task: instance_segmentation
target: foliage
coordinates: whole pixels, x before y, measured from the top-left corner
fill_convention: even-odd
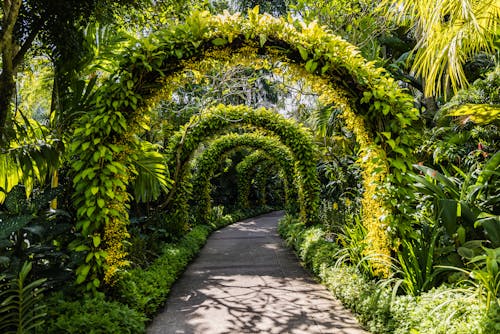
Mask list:
[[[486,305],[473,290],[443,286],[423,293],[418,297],[394,294],[391,286],[392,280],[382,279],[378,282],[370,281],[359,271],[359,267],[349,266],[341,258],[343,252],[338,252],[338,247],[324,237],[328,235],[316,227],[307,227],[297,219],[287,215],[279,224],[279,233],[286,240],[288,244],[293,246],[299,256],[337,298],[356,313],[361,322],[373,333],[485,333],[494,332],[496,324],[493,313],[488,313]]]
[[[307,22],[318,21],[319,24],[327,26],[333,33],[340,36],[360,48],[364,56],[368,59],[373,60],[377,58],[381,50],[381,38],[390,33],[391,27],[389,20],[376,11],[378,4],[371,1],[363,0],[352,1],[346,0],[323,1],[298,0],[293,2],[292,8],[294,13],[299,15]],[[399,42],[403,45],[403,40]]]
[[[33,266],[31,273],[35,278],[44,277],[48,279],[47,285],[53,287],[68,279],[70,275],[73,259],[66,248],[67,245],[74,235],[71,231],[72,225],[72,216],[64,209],[49,210],[49,203],[57,194],[62,194],[61,190],[54,191],[37,189],[28,200],[25,196],[25,192],[22,186],[16,186],[8,195],[4,203],[0,208],[0,266],[5,268],[5,272],[13,274],[18,272],[25,261],[30,261]]]
[[[425,95],[429,96],[438,95],[447,95],[449,88],[455,92],[462,87],[466,87],[468,83],[463,68],[464,64],[481,51],[494,54],[495,45],[498,34],[498,20],[500,16],[500,8],[495,0],[467,1],[457,1],[449,0],[437,2],[432,0],[409,1],[386,1],[382,3],[388,8],[388,15],[393,15],[401,22],[410,21],[406,23],[413,28],[418,43],[413,50],[415,58],[413,62],[412,71],[423,77],[426,83],[424,90]]]
[[[81,232],[81,238],[72,244],[72,250],[85,253],[85,261],[77,270],[77,285],[86,282],[86,289],[94,291],[101,286],[103,276],[106,283],[113,284],[115,273],[128,264],[125,259],[126,253],[123,242],[129,236],[126,227],[128,223],[128,203],[130,196],[126,190],[132,175],[145,170],[146,162],[149,166],[148,184],[144,184],[146,173],[139,173],[135,186],[157,185],[164,188],[169,185],[166,167],[160,161],[161,156],[154,152],[150,146],[131,134],[126,145],[119,136],[133,131],[134,123],[128,124],[123,114],[117,111],[121,103],[137,105],[137,96],[127,94],[128,101],[114,101],[112,95],[108,98],[104,93],[95,99],[96,109],[84,115],[75,130],[69,154],[80,158],[72,163],[74,175],[73,182],[75,186],[74,202],[77,207],[78,228]],[[115,112],[107,115],[99,114],[107,108],[116,108]],[[151,199],[143,196],[144,189],[136,186],[136,192],[144,199]],[[137,166],[143,166],[138,171]]]
[[[316,153],[315,146],[309,133],[306,129],[276,113],[263,109],[254,110],[244,106],[225,106],[221,105],[205,112],[199,116],[195,116],[175,134],[171,140],[166,154],[169,164],[169,170],[173,171],[173,177],[174,181],[182,180],[182,176],[192,153],[204,139],[236,123],[243,124],[249,124],[270,131],[276,135],[284,145],[288,147],[297,163],[295,175],[299,175],[298,182],[303,193],[298,195],[302,199],[302,214],[308,217],[308,222],[314,222],[316,213],[318,197],[318,184],[314,159]],[[212,160],[217,157],[208,157]],[[304,208],[308,208],[307,214]]]
[[[480,170],[473,166],[470,171],[466,173],[455,167],[455,171],[459,174],[455,177],[448,173],[444,175],[431,168],[418,165],[414,166],[424,175],[412,175],[417,192],[433,200],[433,210],[435,222],[444,227],[449,236],[454,236],[457,245],[462,245],[467,237],[468,241],[474,236],[478,236],[475,230],[485,219],[490,225],[495,209],[498,205],[498,199],[495,198],[494,193],[498,187],[498,176],[495,172],[500,162],[500,152],[496,152],[484,165]]]
[[[21,183],[23,183],[27,198],[32,193],[33,189],[36,184],[44,184],[47,179],[59,167],[60,151],[60,141],[50,136],[49,131],[46,127],[32,120],[23,117],[22,121],[16,122],[12,125],[16,135],[5,145],[0,145],[0,205],[5,199],[6,195],[12,188]]]
[[[500,107],[500,94],[497,89],[500,84],[500,66],[496,66],[494,70],[488,73],[484,79],[477,79],[469,88],[460,91],[445,105],[441,108],[439,114],[435,117],[443,117],[443,115],[458,117],[461,123],[465,124],[470,121],[482,125],[498,123],[498,115]]]
[[[464,246],[459,249],[459,253],[470,261],[466,264],[472,269],[467,269],[452,267],[443,267],[441,268],[456,270],[464,273],[473,280],[473,284],[478,288],[479,297],[486,296],[486,305],[488,309],[498,309],[500,306],[500,272],[499,268],[500,262],[500,247],[495,249],[491,248],[483,247],[479,250],[471,249]],[[477,255],[474,253],[480,253]]]
[[[10,128],[13,117],[11,104],[16,87],[15,76],[23,64],[27,54],[36,50],[43,49],[51,56],[55,63],[66,65],[71,64],[73,68],[65,68],[59,67],[66,76],[73,74],[73,70],[85,59],[85,43],[82,43],[82,28],[88,22],[97,20],[102,22],[111,20],[113,11],[122,6],[134,5],[138,2],[129,0],[111,1],[107,0],[65,1],[16,0],[4,3],[0,24],[2,33],[0,47],[2,70],[2,75],[0,79],[0,122],[1,134],[0,143],[4,144],[5,140],[9,138]],[[60,86],[61,91],[67,87]]]
[[[146,317],[139,312],[119,303],[105,299],[103,294],[98,294],[92,297],[85,297],[80,300],[73,301],[67,300],[67,296],[56,294],[49,298],[48,320],[46,325],[45,332],[50,334],[63,333],[84,334],[91,333],[127,333],[132,334],[141,333],[145,333],[145,327]]]
[[[209,147],[196,159],[196,172],[193,181],[193,187],[199,190],[198,205],[200,212],[201,221],[205,218],[210,211],[210,180],[213,176],[214,171],[224,153],[241,147],[246,147],[263,150],[274,158],[289,177],[289,184],[293,184],[294,167],[292,157],[290,151],[282,144],[278,138],[269,136],[264,136],[258,133],[249,133],[245,134],[230,134],[219,137],[211,143]],[[177,196],[186,197],[180,194]],[[308,209],[303,208],[304,211]]]
[[[282,171],[274,176],[272,172],[278,164],[276,157],[271,156],[263,150],[257,150],[248,155],[237,164],[236,168],[238,184],[238,204],[241,209],[249,208],[251,204],[249,198],[252,186],[253,183],[258,186],[259,178],[257,174],[261,171],[266,174],[266,178],[264,186],[269,182],[269,177],[282,177],[282,182],[285,189],[284,194],[284,198],[280,198],[285,201],[285,207],[287,212],[293,213],[296,206],[293,190],[294,185],[290,181],[291,174],[282,170]],[[276,184],[272,183],[273,190],[276,192]],[[260,195],[265,199],[264,193]]]
[[[268,154],[261,150],[257,150],[243,159],[242,161],[237,164],[236,169],[238,176],[238,199],[239,207],[243,209],[250,207],[249,197],[251,182],[251,172],[254,171],[256,165],[269,158]]]
[[[134,197],[137,202],[149,202],[158,199],[161,193],[166,193],[171,185],[171,181],[169,178],[169,174],[164,161],[164,156],[158,152],[158,148],[146,141],[141,141],[134,157],[132,156],[133,172],[135,176],[134,180],[131,182],[134,190]]]
[[[41,301],[43,288],[40,287],[45,281],[45,279],[40,279],[30,282],[27,279],[32,267],[31,263],[25,261],[17,277],[5,282],[2,282],[6,277],[0,277],[0,328],[4,334],[19,333],[32,333],[35,329],[40,327],[44,323],[45,311],[45,306]]]
[[[439,226],[431,226],[425,225],[413,234],[401,239],[401,244],[397,252],[398,263],[401,269],[402,283],[402,288],[408,295],[417,296],[435,286],[437,281],[436,277],[439,272],[435,267],[438,260],[439,249],[438,240],[443,231]]]
[[[74,130],[74,138],[70,147],[71,155],[80,157],[71,164],[75,174],[73,180],[75,188],[74,204],[77,208],[77,228],[81,233],[81,237],[72,244],[72,249],[77,252],[84,252],[85,260],[77,270],[77,284],[87,283],[86,290],[95,290],[101,285],[101,281],[105,274],[108,282],[118,269],[126,265],[124,251],[122,243],[128,236],[125,226],[128,222],[127,204],[129,197],[126,188],[130,177],[124,160],[128,158],[125,147],[109,142],[103,141],[112,130],[121,133],[126,129],[127,125],[124,117],[119,111],[107,116],[90,113],[84,114],[85,121]],[[123,159],[116,159],[120,154]],[[109,268],[104,270],[107,263]]]

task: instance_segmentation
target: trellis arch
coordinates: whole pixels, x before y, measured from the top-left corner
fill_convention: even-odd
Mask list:
[[[257,10],[250,10],[247,18],[237,15],[211,16],[207,13],[197,13],[187,19],[184,24],[170,26],[143,39],[122,56],[120,69],[101,87],[93,102],[93,109],[81,116],[73,131],[69,153],[76,158],[72,165],[75,188],[74,203],[77,208],[77,227],[82,236],[73,249],[84,253],[85,263],[81,264],[76,273],[78,283],[85,283],[88,290],[99,288],[103,275],[106,283],[112,283],[117,272],[127,264],[123,240],[127,238],[128,204],[130,197],[126,189],[131,177],[128,169],[134,158],[134,149],[138,147],[136,133],[147,129],[147,110],[151,99],[158,95],[165,84],[158,79],[180,71],[190,61],[201,59],[209,52],[216,50],[236,50],[249,47],[261,54],[272,54],[302,65],[309,72],[341,87],[346,94],[352,111],[362,116],[366,126],[369,145],[364,147],[368,160],[387,162],[390,171],[373,180],[376,184],[402,182],[402,174],[411,166],[412,134],[408,126],[418,116],[411,97],[400,90],[396,82],[381,69],[363,59],[356,48],[339,37],[328,33],[314,23],[306,25],[297,21],[289,21],[258,14]],[[368,229],[383,235],[386,222],[380,223],[380,211],[369,212],[364,215],[373,215]],[[386,253],[389,246],[386,238],[374,242],[368,241],[368,245],[374,245]],[[368,168],[367,175],[378,173],[376,168]],[[379,152],[376,156],[368,152]],[[389,203],[389,207],[397,206]]]
[[[250,188],[250,181],[256,168],[266,162],[268,162],[272,165],[275,165],[279,163],[274,157],[270,156],[266,151],[258,150],[249,155],[236,165],[236,169],[238,182],[238,197],[239,207],[244,208],[249,208],[250,206],[249,200]],[[294,195],[290,193],[293,186],[288,179],[289,174],[285,171],[282,172],[285,173],[283,178],[285,185],[285,203],[287,206],[287,212],[295,205],[289,205],[290,201],[294,201]]]
[[[231,150],[244,147],[256,149],[264,151],[276,161],[288,177],[288,183],[291,191],[295,184],[294,178],[296,162],[290,150],[282,144],[278,138],[269,136],[264,136],[259,133],[250,133],[240,134],[232,133],[219,137],[211,142],[209,147],[196,159],[196,173],[193,179],[193,187],[199,191],[198,205],[200,209],[200,213],[203,218],[207,217],[210,211],[211,206],[210,191],[210,181],[213,176],[215,168],[218,166],[220,157],[225,153]],[[311,208],[303,207],[304,203],[299,203],[302,212],[306,212]],[[289,199],[293,194],[287,193]],[[185,197],[183,193],[178,195]],[[300,190],[301,185],[297,184]]]
[[[273,175],[268,172],[275,166],[275,162],[271,160],[264,160],[255,166],[253,177],[255,181],[256,188],[259,194],[259,200],[258,204],[262,206],[267,205],[267,185],[268,185],[266,181],[271,177],[280,176],[281,180],[283,180],[283,172],[281,169],[279,173]],[[288,213],[293,214],[293,211],[290,211],[291,205],[285,202],[285,211]]]
[[[204,112],[200,115],[193,116],[190,121],[174,134],[170,141],[166,154],[169,168],[173,172],[172,176],[176,185],[183,185],[183,179],[193,152],[197,149],[199,145],[211,136],[236,123],[241,125],[245,124],[264,129],[274,134],[290,151],[293,157],[295,165],[296,182],[299,190],[298,196],[301,207],[301,216],[310,223],[315,222],[319,201],[319,182],[317,176],[316,166],[317,150],[312,137],[308,130],[297,123],[269,110],[262,108],[255,110],[246,106],[228,106],[220,105]],[[170,198],[175,198],[178,194],[175,184],[169,193]]]

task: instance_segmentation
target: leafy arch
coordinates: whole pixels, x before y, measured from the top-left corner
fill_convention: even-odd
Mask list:
[[[193,178],[193,187],[199,190],[199,196],[198,200],[201,216],[205,218],[208,216],[211,207],[210,188],[210,181],[214,174],[215,169],[219,165],[221,157],[229,151],[243,147],[256,149],[265,152],[277,162],[281,168],[289,178],[287,183],[293,188],[295,171],[294,168],[294,159],[289,149],[284,146],[278,138],[269,136],[264,136],[259,133],[249,133],[241,134],[231,133],[218,138],[209,144],[211,145],[196,159],[196,173]],[[302,208],[306,212],[308,208]]]
[[[279,163],[276,159],[263,150],[257,150],[243,159],[243,160],[236,165],[236,170],[238,178],[238,199],[239,207],[244,208],[249,208],[250,206],[249,200],[250,190],[250,182],[256,172],[256,167],[260,166],[268,162],[271,167]],[[293,185],[289,179],[292,176],[286,170],[282,170],[285,189],[285,202],[287,206],[287,212],[295,206],[289,202],[293,202],[295,197],[292,192],[293,190]]]
[[[260,196],[258,204],[264,207],[267,203],[267,182],[270,176],[273,175],[268,172],[274,167],[274,162],[271,160],[265,160],[255,166],[253,178],[254,178],[257,190]],[[286,203],[285,209],[288,213],[290,207],[289,203]],[[283,178],[283,171],[277,175],[281,175]]]
[[[139,42],[122,56],[120,69],[102,86],[93,103],[93,110],[83,115],[79,120],[74,129],[70,153],[77,158],[72,165],[75,187],[74,200],[77,207],[77,228],[82,234],[80,241],[75,243],[74,251],[84,252],[85,262],[77,269],[77,283],[85,283],[88,290],[100,287],[102,276],[108,284],[112,283],[117,272],[127,265],[123,241],[127,238],[128,204],[130,197],[126,189],[132,178],[131,168],[134,148],[138,146],[135,134],[147,129],[148,111],[151,100],[161,95],[161,89],[166,84],[159,79],[179,72],[188,63],[203,58],[207,53],[220,50],[238,50],[246,47],[257,50],[259,54],[271,54],[301,65],[310,73],[339,87],[345,93],[352,111],[363,118],[370,141],[382,153],[369,159],[387,161],[390,172],[379,178],[377,182],[391,182],[403,184],[403,172],[411,166],[412,135],[407,126],[418,117],[410,96],[401,91],[396,82],[381,69],[363,59],[356,48],[339,37],[328,33],[315,24],[305,25],[297,21],[274,18],[268,15],[259,15],[258,9],[250,10],[247,18],[237,15],[211,16],[207,13],[197,13],[179,25],[174,25],[150,35]],[[376,222],[381,218],[377,216],[373,218],[377,229],[381,231],[387,228]],[[388,249],[387,240],[382,240],[379,247]],[[374,167],[369,173],[378,173]]]
[[[220,105],[206,111],[200,115],[195,116],[172,137],[166,152],[169,170],[173,171],[172,176],[176,185],[184,185],[183,180],[193,153],[201,143],[205,141],[211,136],[235,124],[244,125],[251,125],[258,128],[262,128],[274,134],[284,146],[289,149],[293,158],[296,178],[295,182],[298,188],[298,197],[301,204],[301,214],[304,219],[311,223],[315,220],[319,202],[319,183],[316,170],[316,146],[308,130],[297,123],[269,110],[263,108],[255,110],[245,106],[228,106]],[[185,192],[174,185],[169,195],[172,199],[185,196]]]

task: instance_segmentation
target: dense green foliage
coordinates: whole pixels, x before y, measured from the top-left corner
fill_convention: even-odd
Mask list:
[[[81,300],[69,301],[59,295],[52,296],[48,302],[51,313],[47,322],[45,333],[89,333],[128,333],[132,334],[141,333],[145,333],[145,325],[146,317],[141,313],[115,301],[106,300],[102,294],[90,298],[86,298]]]
[[[296,183],[299,189],[299,200],[301,207],[301,213],[307,221],[313,222],[317,211],[318,201],[318,182],[316,173],[314,144],[307,130],[291,120],[287,120],[280,115],[264,109],[253,110],[243,106],[225,106],[221,105],[205,112],[199,116],[195,116],[172,137],[167,152],[167,161],[169,161],[169,170],[173,171],[173,179],[178,182],[182,180],[190,158],[194,150],[207,138],[235,124],[250,125],[264,129],[273,133],[290,151],[294,159],[295,167]],[[216,159],[219,155],[218,155],[204,159]],[[175,194],[175,186],[170,194]]]
[[[206,219],[211,212],[210,189],[210,179],[212,179],[215,167],[219,163],[219,159],[229,150],[246,147],[264,151],[274,158],[288,177],[288,183],[292,189],[286,189],[287,198],[293,198],[302,191],[293,189],[295,182],[294,174],[295,175],[293,159],[290,150],[283,145],[278,138],[268,136],[264,136],[258,133],[249,133],[245,134],[230,134],[219,137],[211,143],[209,147],[196,159],[196,173],[193,180],[193,187],[198,190],[198,201],[197,206],[202,221]],[[305,211],[310,210],[310,208],[302,208],[301,211]],[[178,196],[186,197],[186,195],[180,194]],[[299,198],[299,203],[303,203]],[[301,187],[300,183],[296,186]]]
[[[267,204],[282,206],[290,213],[299,209],[301,223],[288,217],[279,228],[307,266],[375,333],[494,333],[500,331],[500,293],[499,104],[498,27],[500,8],[495,0],[459,1],[317,1],[304,0],[276,1],[249,0],[227,3],[223,1],[129,0],[41,1],[3,0],[0,18],[0,326],[5,332],[144,333],[146,321],[162,306],[173,282],[213,229],[230,222]]]
[[[498,320],[494,317],[498,309],[498,305],[492,308],[489,314],[476,291],[469,288],[458,287],[451,289],[446,286],[431,290],[416,297],[395,294],[398,290],[393,290],[389,284],[381,282],[368,281],[358,267],[348,266],[344,254],[336,243],[326,240],[326,231],[320,227],[314,227],[306,228],[298,219],[288,216],[280,222],[279,230],[284,239],[296,250],[298,255],[304,262],[321,280],[336,297],[358,314],[358,318],[368,329],[374,333],[492,333],[498,330]]]

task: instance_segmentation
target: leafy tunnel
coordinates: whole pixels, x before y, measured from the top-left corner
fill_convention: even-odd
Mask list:
[[[77,207],[77,228],[83,233],[75,249],[84,252],[88,260],[77,271],[79,283],[86,283],[89,289],[95,288],[103,276],[106,283],[112,283],[117,272],[127,264],[124,242],[127,238],[128,210],[131,197],[126,188],[135,178],[134,157],[139,147],[144,148],[144,141],[135,135],[147,129],[147,122],[152,105],[169,96],[169,80],[174,80],[183,70],[208,58],[224,58],[226,53],[243,55],[245,50],[254,50],[256,54],[279,58],[303,70],[298,75],[309,76],[329,87],[320,96],[330,107],[342,110],[344,121],[355,133],[361,146],[361,158],[364,164],[365,199],[362,204],[372,251],[387,254],[390,242],[385,232],[388,224],[386,211],[397,210],[392,200],[396,195],[386,185],[402,182],[401,176],[411,165],[412,134],[409,126],[417,116],[411,97],[402,91],[394,80],[373,64],[366,61],[351,44],[313,24],[307,25],[250,11],[247,19],[239,15],[210,16],[206,13],[198,13],[187,19],[185,23],[158,31],[145,38],[123,56],[120,70],[109,79],[94,102],[94,110],[80,117],[74,131],[70,150],[81,158],[72,165],[75,185],[74,199]],[[240,119],[273,131],[292,152],[301,181],[299,193],[303,216],[312,224],[317,206],[318,181],[316,176],[313,142],[307,135],[307,131],[269,111],[252,109],[240,106],[219,106],[203,113],[192,120],[171,140],[167,152],[168,171],[174,182],[169,194],[170,201],[179,200],[176,195],[185,164],[194,148],[208,136]],[[171,187],[166,173],[162,186]],[[159,159],[151,149],[151,158]],[[97,236],[102,237],[102,242],[95,242]],[[245,64],[245,56],[238,60]]]

